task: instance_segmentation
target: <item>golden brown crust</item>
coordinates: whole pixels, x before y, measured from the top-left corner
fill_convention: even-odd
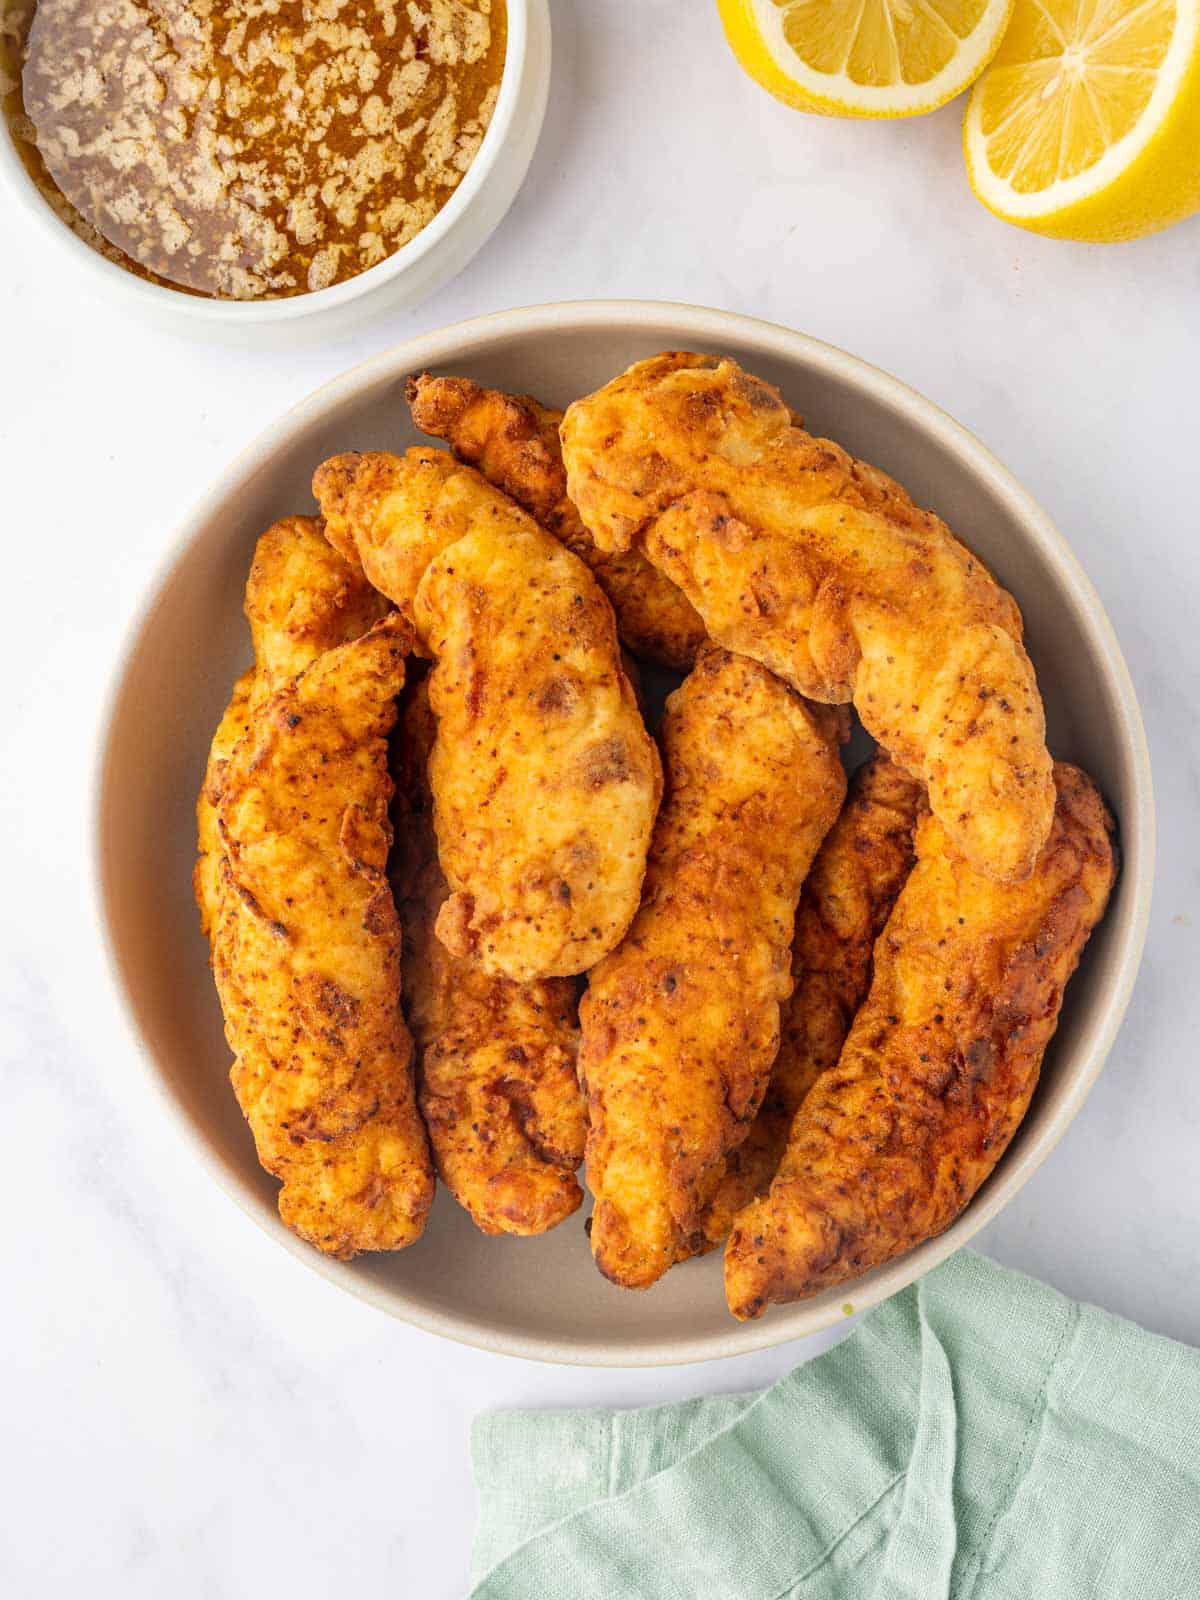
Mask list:
[[[222,867],[218,817],[225,768],[255,709],[326,650],[361,635],[386,613],[389,604],[368,584],[360,569],[344,560],[324,539],[319,520],[295,515],[275,521],[258,539],[247,583],[244,606],[252,637],[256,665],[239,679],[215,735],[197,805],[198,856],[193,881],[204,935],[211,938],[220,902]]]
[[[818,1077],[836,1063],[850,1026],[871,982],[873,948],[912,866],[915,828],[925,806],[923,788],[880,750],[854,774],[843,810],[819,850],[800,894],[792,950],[793,991],[782,1009],[780,1043],[764,1101],[744,1142],[728,1156],[724,1175],[705,1217],[705,1239],[711,1248],[726,1239],[737,1212],[768,1189],[783,1156],[794,1117]]]
[[[661,731],[668,791],[657,823],[640,911],[622,944],[592,971],[581,1009],[581,1068],[589,1096],[588,1182],[596,1198],[591,1240],[598,1267],[625,1287],[647,1287],[674,1263],[702,1246],[702,1212],[726,1153],[740,1142],[758,1109],[778,1042],[779,1008],[791,988],[788,961],[794,912],[804,874],[841,803],[846,783],[836,751],[798,697],[755,662],[709,648],[669,703]]]
[[[440,861],[452,892],[437,916],[437,935],[453,953],[518,982],[583,972],[617,943],[636,911],[651,830],[661,792],[660,763],[621,665],[612,609],[586,567],[515,505],[468,468],[456,468],[475,490],[471,530],[432,561],[420,583],[413,608],[418,627],[436,663],[428,683],[439,732],[429,761]]]
[[[757,1317],[769,1303],[799,1299],[863,1273],[944,1230],[966,1206],[1007,1148],[1036,1087],[1042,1056],[1056,1026],[1064,989],[1093,927],[1104,913],[1117,868],[1111,819],[1092,781],[1075,767],[1056,763],[1057,804],[1052,832],[1028,881],[1006,887],[983,877],[950,851],[944,826],[928,815],[918,825],[915,864],[875,950],[872,988],[853,1025],[836,1067],[824,1073],[803,1102],[770,1193],[739,1214],[726,1249],[725,1278],[729,1306],[737,1318]]]
[[[585,566],[504,494],[445,452],[417,448],[401,458],[384,454],[332,458],[319,469],[313,481],[334,544],[357,554],[369,579],[415,621],[424,648],[439,659],[430,681],[431,700],[442,727],[431,765],[441,866],[453,892],[438,913],[437,934],[452,953],[517,982],[580,973],[616,943],[634,912],[661,781],[657,757],[620,664],[613,610]]]
[[[245,594],[245,613],[250,627],[259,678],[255,693],[263,699],[293,679],[324,651],[361,636],[389,610],[388,602],[367,582],[356,561],[348,561],[327,544],[320,519],[292,515],[270,525],[257,542]]]
[[[330,458],[318,467],[311,487],[323,513],[325,537],[346,560],[360,565],[370,583],[410,618],[418,584],[433,558],[471,530],[478,510],[478,475],[462,466],[448,452],[417,446],[400,456],[386,452],[349,453]]]
[[[426,766],[436,727],[423,682],[408,695],[397,741],[396,843],[393,880],[404,936],[406,1011],[417,1049],[419,1098],[439,1176],[485,1234],[543,1234],[577,1209],[583,1194],[574,1172],[582,1160],[586,1130],[585,1104],[576,1073],[578,1040],[574,981],[560,978],[517,984],[452,955],[433,934],[436,917],[449,892],[438,863]]]
[[[570,495],[599,547],[624,551],[635,544],[688,595],[716,642],[758,659],[804,694],[826,703],[853,700],[868,731],[929,789],[931,804],[956,846],[979,870],[1003,882],[1027,877],[1051,826],[1054,792],[1042,706],[1015,602],[936,517],[917,508],[898,485],[835,445],[799,430],[775,389],[725,359],[670,353],[637,364],[600,391],[568,408],[561,430]]]
[[[481,387],[468,379],[424,374],[408,379],[406,394],[415,425],[428,434],[446,440],[459,458],[478,468],[485,478],[516,500],[545,528],[588,565],[613,606],[622,640],[635,655],[681,671],[689,669],[705,637],[704,626],[689,600],[638,551],[604,552],[597,548],[568,495],[558,431],[563,413],[540,405],[532,396],[519,396]]]
[[[206,938],[212,938],[220,903],[223,852],[219,832],[219,808],[224,785],[224,775],[229,759],[248,726],[255,671],[251,668],[236,681],[230,700],[214,735],[196,808],[198,855],[193,874],[193,888],[200,914],[202,932]]]
[[[400,929],[385,871],[390,839],[386,743],[411,641],[410,626],[393,614],[361,638],[326,652],[294,681],[258,706],[225,771],[220,810],[224,881],[213,946],[213,966],[235,1062],[231,1077],[263,1166],[283,1182],[278,1204],[284,1223],[317,1248],[344,1259],[361,1250],[401,1249],[420,1235],[432,1197],[432,1170],[415,1102],[411,1041],[400,1012]]]

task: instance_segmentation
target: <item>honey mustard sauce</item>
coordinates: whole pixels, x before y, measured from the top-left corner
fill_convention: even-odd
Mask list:
[[[18,149],[31,175],[59,216],[94,248],[145,278],[210,297],[249,299],[297,295],[344,281],[375,265],[416,236],[448,201],[479,150],[497,99],[507,40],[503,0],[0,0],[0,89]]]

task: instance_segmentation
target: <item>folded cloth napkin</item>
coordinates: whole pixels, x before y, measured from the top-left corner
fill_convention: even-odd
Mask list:
[[[970,1252],[962,1252],[867,1316],[849,1338],[756,1396],[708,1399],[633,1412],[499,1413],[477,1419],[472,1444],[481,1515],[474,1555],[475,1600],[783,1600],[787,1597],[895,1600],[1200,1600],[1200,1353],[1084,1305]]]

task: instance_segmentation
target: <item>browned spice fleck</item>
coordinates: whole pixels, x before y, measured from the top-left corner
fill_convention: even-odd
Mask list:
[[[370,268],[413,238],[448,201],[479,149],[494,109],[504,65],[506,30],[504,0],[0,0],[0,91],[21,156],[58,215],[94,247],[143,276],[209,296],[240,299],[281,297],[325,288]]]

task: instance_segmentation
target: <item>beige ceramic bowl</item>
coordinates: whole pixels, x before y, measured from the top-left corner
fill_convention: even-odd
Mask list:
[[[1135,979],[1150,901],[1154,831],[1148,751],[1130,678],[1100,601],[1057,530],[993,456],[959,425],[900,382],[802,334],[730,314],[654,303],[602,302],[507,311],[418,338],[334,380],[271,427],[231,466],[185,524],[147,596],[116,678],[99,764],[96,820],[99,888],[113,967],[133,1020],[139,1055],[191,1149],[255,1222],[306,1263],[344,1288],[425,1329],[491,1350],[561,1362],[633,1366],[686,1362],[750,1351],[820,1329],[897,1291],[973,1236],[1027,1181],[1078,1111],[1112,1044]],[[648,1294],[621,1292],[594,1271],[580,1213],[542,1240],[487,1239],[442,1191],[422,1241],[402,1254],[338,1264],[292,1238],[276,1218],[274,1182],[261,1171],[228,1083],[228,1056],[191,895],[193,807],[212,730],[249,651],[240,598],[255,537],[274,517],[311,508],[308,480],[320,459],[347,448],[403,448],[416,441],[403,398],[404,377],[425,368],[463,374],[560,404],[599,385],[633,360],[670,347],[726,352],[779,386],[809,423],[895,475],[974,547],[1021,602],[1046,702],[1053,751],[1094,773],[1119,818],[1125,865],[1111,908],[1072,984],[1036,1099],[1014,1144],[968,1211],[943,1236],[854,1284],[739,1326],[723,1305],[720,1254],[676,1268]]]

